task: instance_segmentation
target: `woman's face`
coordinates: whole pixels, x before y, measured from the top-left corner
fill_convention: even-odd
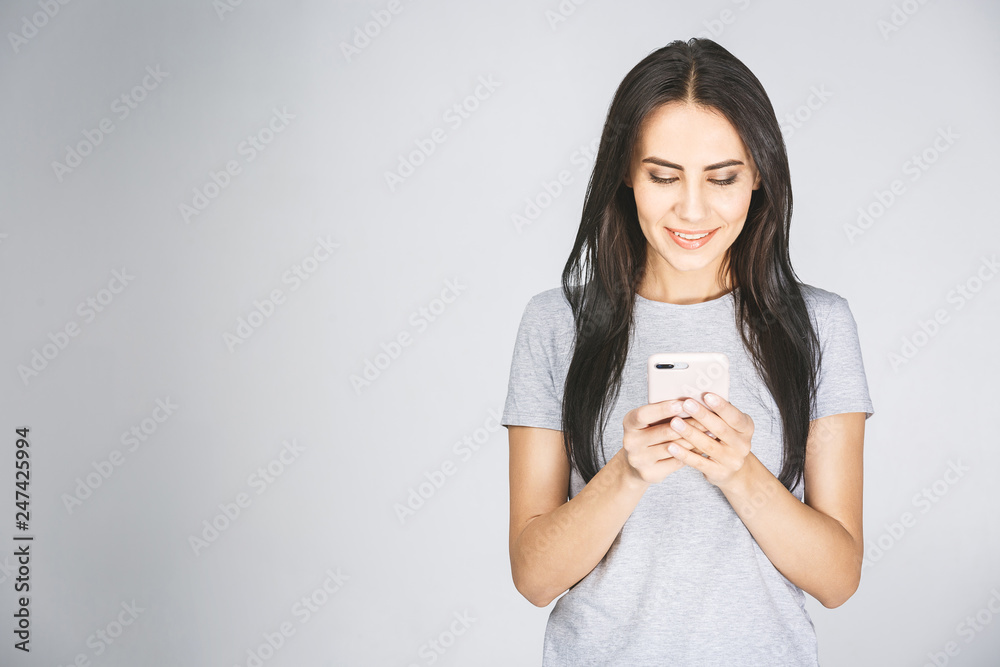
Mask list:
[[[752,160],[734,127],[720,114],[685,103],[670,103],[657,108],[644,119],[625,182],[634,192],[639,222],[649,245],[648,268],[668,281],[714,285],[725,254],[743,228],[753,190],[760,187],[760,179]],[[679,238],[674,232],[697,236],[708,234],[697,241]]]

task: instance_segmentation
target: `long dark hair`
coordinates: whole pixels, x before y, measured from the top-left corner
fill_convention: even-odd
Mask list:
[[[806,444],[820,361],[820,345],[789,257],[788,241],[792,207],[791,183],[785,146],[772,105],[760,82],[742,62],[713,40],[694,38],[687,41],[677,40],[649,54],[629,72],[619,86],[610,105],[588,187],[577,237],[562,275],[562,290],[571,306],[575,322],[575,345],[565,384],[562,415],[567,456],[587,483],[601,469],[596,456],[609,413],[618,396],[632,328],[635,294],[646,269],[647,241],[639,225],[633,192],[624,182],[643,119],[653,110],[669,102],[688,103],[718,111],[734,126],[751,156],[761,177],[761,186],[752,193],[745,225],[723,258],[719,279],[736,287],[734,316],[744,345],[780,411],[783,427],[783,466],[778,480],[791,491],[803,476]]]

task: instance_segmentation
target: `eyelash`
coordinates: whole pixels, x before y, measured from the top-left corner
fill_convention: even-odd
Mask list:
[[[722,180],[714,180],[710,179],[712,182],[722,186],[730,185],[736,181],[737,177],[734,175],[728,179]],[[665,179],[657,177],[651,174],[650,175],[651,182],[668,184],[678,180],[675,178]]]

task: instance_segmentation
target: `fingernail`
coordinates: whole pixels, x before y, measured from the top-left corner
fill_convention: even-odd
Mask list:
[[[687,427],[682,418],[677,417],[670,421],[671,426],[676,432],[681,432],[685,431]]]
[[[678,445],[676,444],[672,444],[668,446],[668,450],[671,454],[676,455],[680,453],[681,449],[682,448]]]
[[[693,414],[699,409],[699,404],[695,400],[691,399],[684,400],[684,407],[688,414]]]
[[[719,405],[720,403],[719,397],[714,394],[710,393],[706,393],[705,398],[706,402],[710,405],[715,406]]]

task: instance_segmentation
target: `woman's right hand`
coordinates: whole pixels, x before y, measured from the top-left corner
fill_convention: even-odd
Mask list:
[[[683,436],[670,426],[670,419],[684,411],[681,400],[667,400],[641,406],[629,411],[623,419],[623,448],[626,460],[636,478],[648,484],[657,484],[684,465],[681,461],[672,456],[667,449],[672,442]],[[685,423],[704,432],[706,428],[692,417],[684,418]]]

